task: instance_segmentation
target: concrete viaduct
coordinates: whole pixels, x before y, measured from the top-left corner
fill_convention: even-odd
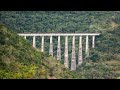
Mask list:
[[[78,36],[79,38],[79,43],[78,58],[78,65],[82,65],[81,64],[83,60],[82,49],[82,36],[85,36],[86,38],[86,47],[85,49],[86,57],[90,56],[89,55],[89,43],[88,39],[89,41],[89,36],[92,36],[92,48],[96,47],[95,46],[95,36],[97,36],[101,34],[99,33],[40,33],[24,34],[25,33],[21,34],[23,33],[17,35],[24,36],[25,40],[27,36],[32,36],[33,38],[33,47],[36,48],[36,38],[37,36],[42,37],[41,44],[41,51],[44,52],[44,38],[45,36],[49,36],[50,38],[49,54],[53,56],[53,42],[52,37],[54,36],[58,37],[57,53],[57,60],[61,60],[61,50],[60,37],[63,37],[61,36],[65,37],[65,44],[64,59],[64,64],[66,68],[69,68],[68,52],[68,36],[72,36],[72,49],[71,60],[71,64],[70,69],[72,70],[76,70],[76,65],[77,67],[76,63],[75,46],[75,37]]]

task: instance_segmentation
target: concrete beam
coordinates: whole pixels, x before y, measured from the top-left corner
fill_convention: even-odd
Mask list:
[[[24,36],[44,36],[42,35],[47,36],[87,36],[87,35],[91,36],[96,35],[100,35],[100,33],[33,33],[29,34],[31,33],[27,34],[29,33],[25,34],[20,34],[20,33],[17,35]]]
[[[92,48],[96,47],[95,46],[95,35],[93,35],[92,38]]]

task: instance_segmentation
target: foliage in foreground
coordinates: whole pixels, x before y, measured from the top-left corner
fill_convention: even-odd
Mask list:
[[[3,79],[13,79],[18,78],[16,79],[22,78],[20,79],[35,78],[47,78],[45,79],[52,78],[71,78],[70,73],[61,63],[52,57],[37,50],[30,45],[24,38],[19,36],[15,33],[11,32],[9,29],[2,25],[0,25],[0,78]]]

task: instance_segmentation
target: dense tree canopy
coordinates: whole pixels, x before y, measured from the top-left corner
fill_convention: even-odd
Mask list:
[[[21,32],[55,32],[89,32],[101,32],[101,30],[112,29],[111,24],[112,19],[117,19],[119,17],[120,12],[114,11],[95,11],[31,11],[12,11],[1,11],[0,14],[1,18],[0,22],[3,22],[8,25],[15,30],[20,33]],[[117,21],[119,20],[115,20]],[[109,29],[108,27],[109,25]]]
[[[120,71],[116,69],[117,73],[118,74],[113,75],[113,73],[111,72],[109,72],[110,70],[112,71],[111,65],[106,67],[105,64],[109,62],[106,61],[113,62],[117,62],[117,64],[120,60],[119,58],[120,56],[120,30],[120,11],[0,11],[0,23],[2,23],[6,25],[14,31],[14,32],[19,33],[56,33],[60,32],[65,33],[79,33],[88,32],[86,33],[93,32],[93,33],[97,32],[102,34],[96,38],[96,48],[94,49],[90,49],[90,55],[89,60],[95,62],[93,66],[92,64],[94,63],[90,62],[88,64],[83,64],[83,66],[78,68],[78,72],[81,71],[81,73],[76,73],[77,77],[79,75],[83,76],[83,78],[97,78],[97,77],[91,75],[94,73],[96,74],[94,75],[98,75],[98,78],[107,78],[107,75],[111,77],[117,75],[120,76]],[[49,45],[49,37],[46,37],[45,40],[45,47],[46,53],[48,53]],[[55,37],[53,37],[54,49],[54,55],[56,55],[57,45],[57,38]],[[71,57],[71,55],[72,37],[69,37],[69,61]],[[64,52],[64,38],[65,37],[61,38],[62,53]],[[83,57],[85,54],[85,38],[83,38]],[[37,47],[40,48],[41,38],[38,38],[37,36]],[[78,48],[78,37],[76,37],[76,53],[79,53],[77,52]],[[26,38],[32,43],[32,38],[30,37]],[[94,71],[90,73],[90,77],[86,72],[90,72],[90,70]],[[64,58],[64,54],[62,54],[62,60],[62,62]],[[99,62],[99,64],[96,68],[96,62]],[[89,42],[91,47],[91,36]],[[105,74],[105,67],[107,71],[108,70],[108,72],[106,72]],[[93,68],[95,69],[88,69],[89,67]],[[103,63],[104,64],[100,64],[102,61]],[[98,67],[104,67],[104,68],[100,68]],[[84,61],[86,61],[85,59],[84,57]],[[117,65],[116,68],[118,68]],[[84,69],[82,68],[83,67],[84,67]],[[96,72],[99,71],[101,72]]]

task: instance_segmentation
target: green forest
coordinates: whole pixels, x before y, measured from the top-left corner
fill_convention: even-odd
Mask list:
[[[120,79],[120,11],[0,11],[0,78],[3,79],[57,79]],[[19,33],[100,33],[100,36],[97,36],[95,42],[96,47],[95,48],[91,48],[92,39],[93,38],[89,37],[90,52],[89,58],[85,58],[85,37],[83,37],[83,61],[82,65],[78,66],[76,71],[70,71],[69,69],[65,68],[63,63],[64,61],[64,52],[65,38],[61,36],[61,40],[62,60],[60,61],[56,60],[57,46],[57,38],[53,36],[53,41],[54,57],[53,57],[48,54],[49,46],[49,37],[45,37],[45,51],[44,53],[40,51],[40,49],[41,37],[37,37],[36,40],[36,45],[37,49],[33,48],[32,45],[32,37],[27,37],[27,41],[23,37],[16,35]],[[68,50],[69,56],[69,61],[71,61],[72,43],[72,37],[69,37],[68,40],[69,46]],[[76,37],[76,61],[77,59],[78,42],[80,38]]]

